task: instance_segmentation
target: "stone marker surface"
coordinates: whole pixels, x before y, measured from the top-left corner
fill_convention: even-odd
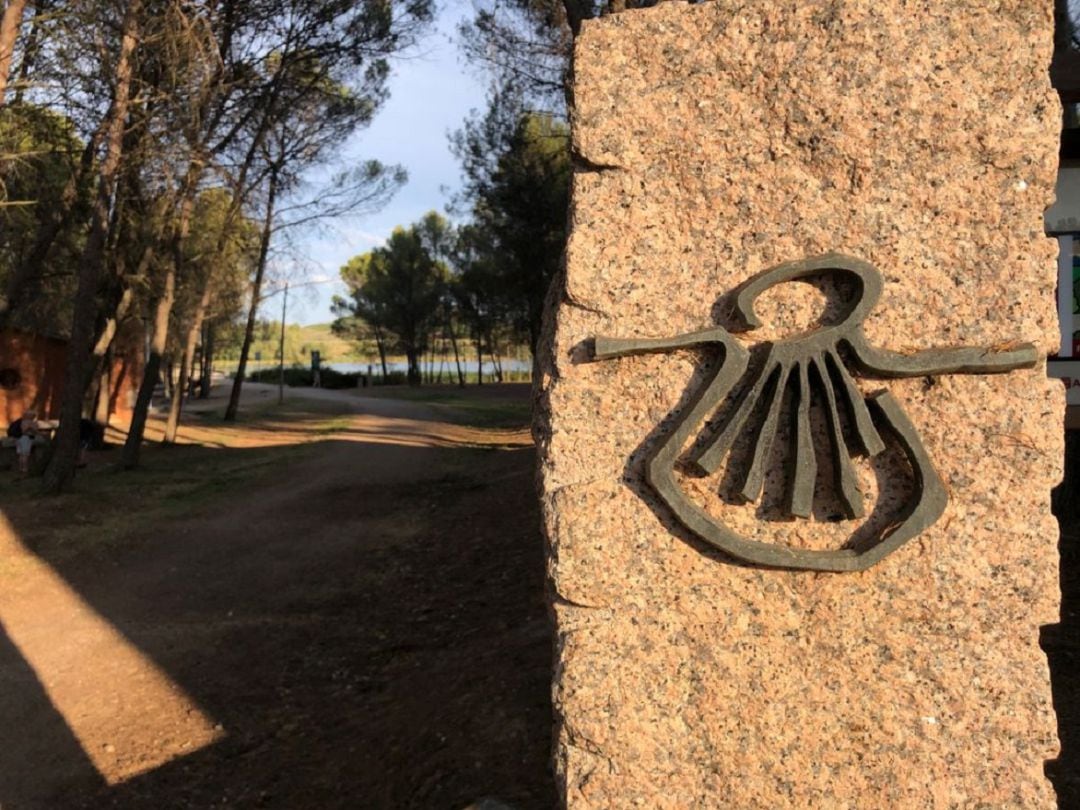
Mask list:
[[[568,807],[1051,807],[1055,798],[1042,766],[1059,751],[1046,660],[1038,645],[1039,626],[1058,620],[1057,533],[1048,498],[1060,475],[1063,396],[1042,366],[1009,374],[859,381],[864,394],[885,388],[902,404],[949,494],[943,516],[927,531],[864,573],[773,570],[736,564],[680,527],[643,481],[643,461],[693,395],[715,358],[693,350],[593,362],[590,343],[595,336],[662,337],[728,324],[732,289],[769,266],[836,251],[870,262],[884,274],[883,294],[863,327],[871,344],[900,352],[959,345],[1004,347],[1024,339],[1047,353],[1056,350],[1056,244],[1042,235],[1042,212],[1053,200],[1060,108],[1046,75],[1053,43],[1052,4],[1015,0],[931,4],[870,0],[797,3],[716,1],[700,5],[671,3],[588,22],[576,46],[573,133],[577,159],[566,269],[549,311],[537,424],[557,645],[555,685],[557,770]],[[829,458],[817,459],[821,507],[808,519],[779,516],[785,460],[774,458],[760,503],[740,504],[724,474],[679,479],[696,503],[747,537],[799,548],[840,548],[858,526],[828,507]],[[814,324],[846,291],[797,283],[759,303],[762,327],[739,335],[747,350]],[[910,488],[910,473],[898,452],[854,460],[870,523],[885,525]]]

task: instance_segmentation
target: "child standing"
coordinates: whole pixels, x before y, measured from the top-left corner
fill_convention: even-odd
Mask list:
[[[7,432],[9,437],[16,439],[16,449],[19,473],[29,474],[30,458],[35,438],[38,436],[38,429],[35,410],[27,410],[21,418],[11,423]]]

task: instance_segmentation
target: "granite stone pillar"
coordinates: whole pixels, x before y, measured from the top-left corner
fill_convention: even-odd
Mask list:
[[[741,564],[688,529],[645,479],[645,466],[724,358],[707,346],[597,360],[595,337],[664,338],[720,326],[735,334],[732,290],[771,266],[837,251],[875,266],[883,278],[881,298],[863,322],[869,345],[907,354],[937,346],[975,346],[996,353],[1030,341],[1040,357],[1056,348],[1056,244],[1043,236],[1042,214],[1053,198],[1060,106],[1046,76],[1053,43],[1052,3],[1026,0],[749,2],[718,0],[698,5],[671,2],[586,23],[576,46],[572,121],[576,162],[567,265],[549,310],[537,426],[557,642],[555,685],[557,772],[569,808],[844,808],[1051,807],[1055,799],[1042,767],[1058,750],[1046,659],[1039,647],[1039,626],[1058,620],[1057,531],[1048,500],[1061,471],[1063,395],[1042,366],[1000,374],[947,374],[855,381],[863,395],[886,389],[906,415],[945,489],[945,510],[929,528],[865,571],[829,573]],[[883,429],[884,453],[850,453],[866,516],[852,520],[837,506],[823,397],[815,393],[809,415],[816,454],[812,515],[792,518],[783,509],[798,409],[789,396],[779,417],[760,499],[739,498],[727,465],[705,476],[681,464],[675,483],[706,516],[757,542],[815,551],[843,548],[854,535],[887,534],[917,484],[893,433]],[[753,367],[766,341],[784,338],[842,310],[853,291],[823,282],[785,284],[758,300],[761,327],[736,334]],[[722,430],[735,405],[726,402],[686,444]]]

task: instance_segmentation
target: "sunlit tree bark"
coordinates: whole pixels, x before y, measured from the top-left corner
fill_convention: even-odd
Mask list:
[[[116,62],[113,100],[106,116],[105,141],[106,153],[100,167],[97,193],[89,231],[81,258],[62,393],[60,426],[54,443],[53,451],[44,475],[43,487],[46,492],[60,492],[74,476],[78,452],[80,423],[84,396],[93,368],[92,359],[94,325],[96,321],[96,292],[102,269],[111,203],[121,163],[124,127],[128,114],[133,70],[132,57],[138,40],[141,0],[129,0],[125,10],[119,50]]]
[[[7,0],[3,15],[0,19],[0,105],[5,103],[15,45],[22,21],[26,0]]]

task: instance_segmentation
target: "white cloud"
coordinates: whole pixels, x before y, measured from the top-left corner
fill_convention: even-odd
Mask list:
[[[382,235],[363,230],[352,230],[345,234],[351,241],[356,240],[360,242],[375,246],[379,246],[385,243],[387,235]]]

